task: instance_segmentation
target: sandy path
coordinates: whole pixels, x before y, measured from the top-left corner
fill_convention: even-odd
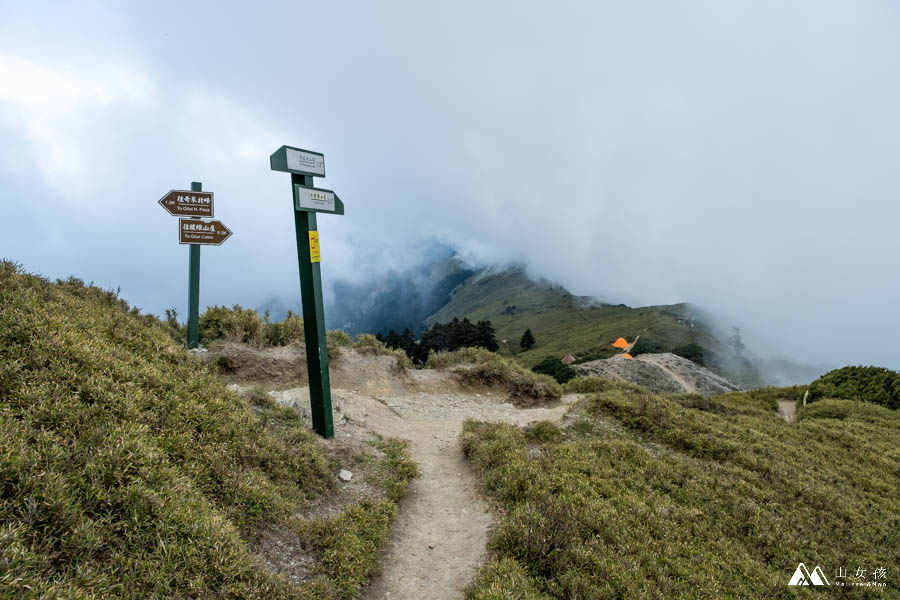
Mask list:
[[[370,585],[363,598],[424,599],[463,598],[463,591],[483,559],[488,531],[493,521],[487,506],[476,493],[477,480],[457,447],[456,439],[462,422],[416,421],[416,426],[400,435],[410,440],[411,455],[419,466],[420,476],[410,485],[410,493],[402,504],[390,543],[382,558],[383,574]]]
[[[566,398],[564,403],[551,408],[533,409],[517,409],[509,404],[496,402],[490,397],[461,394],[421,395],[390,400],[390,407],[398,412],[406,427],[401,431],[378,432],[409,439],[412,457],[419,464],[420,475],[411,486],[409,495],[403,504],[388,547],[383,556],[383,575],[373,581],[362,597],[367,600],[395,599],[424,600],[460,599],[485,557],[488,534],[493,521],[487,505],[477,492],[478,480],[459,448],[457,439],[465,417],[522,424],[540,420],[560,421],[574,397]]]
[[[441,381],[414,381],[414,391],[385,390],[384,396],[364,390],[333,389],[336,437],[358,435],[359,426],[379,434],[409,440],[411,457],[419,466],[419,477],[411,483],[409,493],[402,503],[390,542],[382,555],[383,575],[374,579],[361,596],[365,600],[459,600],[485,557],[487,540],[493,517],[487,504],[478,493],[478,479],[459,449],[458,438],[464,420],[469,417],[489,421],[499,421],[522,425],[541,420],[560,421],[577,397],[573,395],[548,408],[518,409],[496,395],[464,392]],[[273,393],[278,402],[308,407],[308,388],[303,387]],[[435,379],[435,373],[424,373],[422,378]],[[439,389],[449,390],[442,393],[430,392]]]
[[[795,401],[783,399],[778,399],[778,413],[781,418],[788,423],[792,423],[795,421],[797,409]]]

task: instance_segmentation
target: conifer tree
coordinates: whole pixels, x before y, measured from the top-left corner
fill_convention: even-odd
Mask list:
[[[532,332],[529,327],[524,333],[520,341],[520,345],[523,350],[528,350],[534,346],[536,342]]]

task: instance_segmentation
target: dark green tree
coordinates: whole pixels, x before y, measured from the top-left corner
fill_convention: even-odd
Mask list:
[[[529,328],[527,328],[524,333],[520,341],[520,345],[523,350],[528,350],[534,346],[536,342],[533,334]]]
[[[477,323],[477,338],[476,345],[483,347],[491,352],[495,352],[499,349],[499,345],[496,340],[495,329],[490,321],[485,320]]]

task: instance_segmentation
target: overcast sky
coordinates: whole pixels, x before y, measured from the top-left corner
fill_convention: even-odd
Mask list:
[[[186,305],[187,248],[177,243],[177,222],[155,203],[166,191],[198,181],[216,194],[216,214],[235,234],[224,246],[203,248],[201,303],[257,305],[269,297],[297,298],[299,292],[288,174],[269,171],[268,155],[284,143],[324,152],[328,177],[318,184],[337,191],[346,204],[346,216],[320,216],[323,273],[329,278],[363,279],[409,265],[416,253],[405,250],[427,238],[444,240],[484,262],[524,261],[533,271],[574,291],[634,305],[692,301],[742,328],[749,346],[759,354],[778,353],[804,362],[871,363],[900,369],[900,235],[900,4],[892,0],[627,2],[257,2],[80,2],[70,4],[0,0],[0,254],[52,278],[75,275],[121,293],[149,313]]]

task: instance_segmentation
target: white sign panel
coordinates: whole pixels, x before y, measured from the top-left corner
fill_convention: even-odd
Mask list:
[[[288,169],[307,172],[315,175],[324,176],[325,172],[324,161],[324,156],[290,148],[286,148],[286,159]]]
[[[297,210],[309,209],[323,211],[335,211],[335,197],[334,193],[328,191],[299,187],[297,187],[296,206]]]

